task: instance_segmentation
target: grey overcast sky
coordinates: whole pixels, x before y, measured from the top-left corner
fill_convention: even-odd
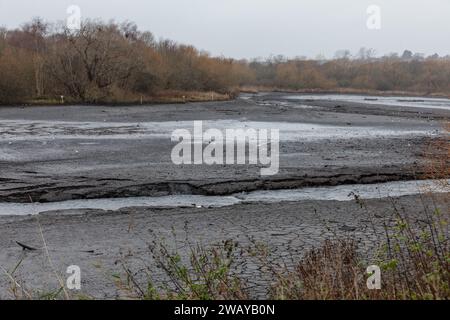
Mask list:
[[[136,22],[140,29],[152,31],[157,38],[167,38],[183,43],[192,44],[215,55],[240,58],[266,57],[272,54],[282,54],[289,57],[302,56],[314,57],[321,55],[331,58],[337,50],[346,49],[356,52],[361,47],[374,48],[378,55],[393,52],[401,52],[405,49],[427,54],[437,53],[441,55],[450,54],[450,0],[0,0],[0,26],[16,27],[36,16],[42,17],[49,21],[66,20],[66,10],[69,5],[78,5],[81,9],[83,18],[101,18],[105,20],[114,19],[118,21],[130,20]],[[367,28],[366,23],[369,16],[366,11],[370,5],[378,5],[381,9],[381,30],[371,30]]]

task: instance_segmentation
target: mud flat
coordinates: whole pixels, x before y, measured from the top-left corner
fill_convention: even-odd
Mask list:
[[[382,230],[383,221],[391,219],[393,198],[406,213],[419,221],[425,207],[432,211],[435,204],[448,211],[448,193],[432,191],[426,200],[419,191],[402,193],[398,183],[421,179],[429,159],[425,152],[439,154],[441,150],[429,148],[431,142],[449,138],[442,126],[450,117],[445,101],[440,101],[441,108],[433,108],[421,101],[395,102],[350,100],[346,98],[289,97],[284,94],[268,93],[255,95],[244,95],[235,101],[173,105],[110,107],[95,106],[0,108],[0,266],[9,270],[22,261],[16,273],[17,279],[33,290],[48,290],[57,284],[42,246],[42,231],[56,270],[63,275],[68,265],[78,264],[83,270],[83,294],[98,298],[114,298],[123,294],[114,283],[112,276],[123,271],[119,262],[123,260],[140,275],[140,281],[145,282],[145,276],[137,271],[145,265],[154,266],[147,245],[153,241],[166,241],[170,247],[186,248],[186,241],[208,245],[231,239],[245,246],[251,238],[266,243],[275,262],[300,257],[305,250],[318,245],[327,238],[346,234],[358,238],[368,258]],[[170,140],[170,133],[177,128],[192,128],[193,120],[203,120],[207,126],[217,128],[280,128],[280,171],[278,175],[261,178],[259,166],[238,165],[228,166],[187,165],[175,166],[169,156],[174,145]],[[270,280],[257,267],[251,257],[242,256],[238,263],[240,272],[247,277],[254,297],[264,297]],[[341,199],[353,191],[363,193],[376,183],[395,184],[394,192],[366,198],[368,211],[351,199]],[[2,274],[0,278],[0,298],[9,297],[10,279]],[[165,281],[160,269],[151,268],[156,282]],[[341,188],[340,198],[333,198],[330,187]],[[24,252],[16,241],[38,249]],[[305,198],[305,194],[319,192],[323,197]],[[161,205],[162,199],[173,206]],[[180,253],[186,258],[186,250]]]
[[[21,261],[20,267],[15,272],[16,279],[34,294],[47,293],[58,288],[58,283],[43,247],[42,230],[55,270],[65,278],[67,266],[76,264],[82,269],[82,291],[72,293],[74,298],[80,296],[98,298],[124,298],[129,294],[116,285],[116,275],[124,275],[123,263],[136,274],[137,279],[144,288],[148,279],[146,271],[149,267],[151,280],[160,285],[167,281],[165,274],[157,268],[148,247],[153,241],[165,243],[171,251],[177,249],[183,259],[187,259],[188,244],[211,246],[229,240],[237,241],[242,249],[257,243],[265,245],[270,252],[269,261],[289,266],[307,250],[319,245],[326,239],[348,236],[356,238],[368,263],[384,233],[383,224],[394,220],[392,200],[402,212],[418,223],[424,219],[424,209],[434,211],[436,202],[441,210],[449,210],[449,193],[432,196],[407,196],[396,199],[377,199],[365,200],[366,209],[354,201],[308,201],[269,203],[252,203],[216,208],[126,208],[116,211],[89,210],[79,209],[68,212],[56,211],[34,216],[0,217],[0,265],[10,271]],[[235,270],[246,280],[253,298],[265,298],[271,281],[270,275],[261,270],[258,260],[249,254],[236,256]],[[11,282],[3,274],[0,278],[0,298],[13,298],[10,292]],[[34,247],[36,251],[23,251],[16,241]]]
[[[266,189],[282,189],[347,184],[368,183],[416,179],[422,172],[427,160],[423,156],[430,141],[444,137],[441,123],[450,117],[450,111],[392,106],[375,106],[356,102],[293,100],[278,93],[252,96],[243,96],[235,101],[173,105],[122,107],[81,106],[61,107],[0,108],[0,202],[48,202],[81,199],[158,196],[178,194],[211,195],[222,195]],[[260,127],[280,129],[280,173],[274,176],[261,178],[259,166],[213,166],[199,165],[175,166],[169,156],[174,145],[170,140],[170,133],[177,128],[192,128],[193,120],[203,120],[207,126],[218,128],[241,128]]]

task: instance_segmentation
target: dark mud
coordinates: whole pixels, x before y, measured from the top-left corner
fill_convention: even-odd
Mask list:
[[[427,160],[423,155],[431,141],[438,138],[443,118],[450,119],[450,112],[443,110],[431,111],[437,118],[425,116],[422,111],[392,107],[384,107],[325,101],[304,102],[312,105],[305,108],[302,103],[286,101],[278,94],[244,96],[236,101],[171,105],[123,107],[80,106],[58,107],[0,108],[0,202],[49,202],[76,199],[139,196],[156,196],[176,194],[221,195],[265,189],[281,189],[332,185],[420,179]],[[173,145],[168,138],[142,134],[142,126],[147,123],[164,123],[190,120],[225,120],[322,125],[337,127],[336,134],[314,139],[310,132],[304,140],[300,135],[296,140],[280,141],[280,171],[278,175],[261,178],[259,166],[177,166],[171,163],[170,155]],[[366,128],[369,133],[374,130],[388,134],[375,134],[369,138],[357,135],[352,139],[341,137],[339,132],[353,128],[357,134]],[[75,123],[65,126],[64,121]]]

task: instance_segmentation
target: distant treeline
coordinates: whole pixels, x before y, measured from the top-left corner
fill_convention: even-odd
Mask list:
[[[279,57],[251,61],[214,57],[191,46],[178,44],[169,40],[155,40],[151,32],[140,32],[134,23],[106,23],[99,21],[85,21],[78,31],[69,30],[63,25],[49,24],[39,19],[35,19],[16,30],[0,29],[0,103],[22,103],[32,101],[58,99],[64,95],[65,101],[88,102],[124,102],[150,98],[160,92],[169,91],[213,91],[221,93],[235,92],[243,86],[253,86],[294,90],[315,89],[329,90],[348,89],[391,91],[409,91],[424,94],[437,93],[450,94],[450,58],[434,56],[425,58],[407,51],[401,56],[394,55],[374,59],[370,50],[362,50],[356,59],[344,51],[332,60],[310,60],[302,58],[290,59]]]

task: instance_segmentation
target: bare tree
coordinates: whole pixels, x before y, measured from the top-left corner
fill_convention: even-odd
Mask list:
[[[114,86],[123,86],[140,67],[141,60],[137,51],[132,42],[137,40],[127,31],[123,32],[114,24],[107,24],[89,21],[84,23],[79,31],[75,32],[64,28],[61,33],[54,36],[50,58],[47,64],[49,71],[57,80],[63,84],[68,93],[82,100],[93,101],[103,98],[110,93]]]

